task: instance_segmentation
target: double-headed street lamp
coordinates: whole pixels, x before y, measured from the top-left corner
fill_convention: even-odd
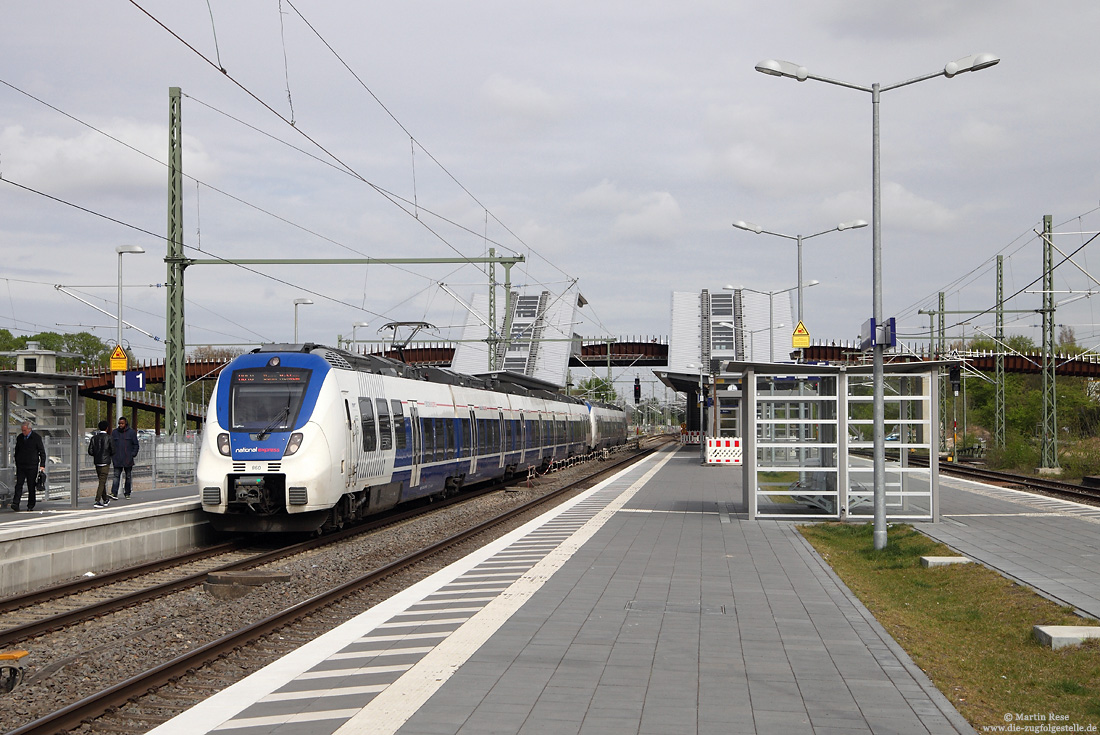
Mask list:
[[[769,300],[769,331],[785,325],[774,325],[774,296],[782,293],[786,293],[798,289],[800,297],[803,284],[799,283],[799,285],[783,289],[772,291],[762,291],[740,286],[727,285],[723,286],[723,290],[736,291],[747,291],[768,296]],[[769,362],[774,362],[774,334],[769,334]],[[813,280],[805,284],[806,288],[820,284],[818,280]]]
[[[880,93],[942,76],[951,78],[958,74],[988,68],[998,63],[1000,59],[990,53],[971,55],[945,65],[942,70],[886,86],[876,82],[869,87],[810,74],[806,68],[790,62],[770,59],[756,64],[756,70],[768,75],[793,78],[799,81],[810,79],[872,94],[872,187],[873,315],[876,332],[873,336],[873,395],[874,489],[874,549],[884,549],[887,542],[885,514],[884,377],[884,341],[880,336],[885,324],[882,307],[880,185],[879,126],[879,109]]]
[[[298,298],[293,301],[294,309],[294,343],[298,345],[298,307],[301,305],[311,305],[314,303],[311,299],[305,298]]]
[[[750,330],[739,327],[732,323],[726,322],[720,322],[719,325],[733,329],[736,332],[740,332],[744,335],[748,335],[749,354],[747,358],[749,362],[754,362],[753,335],[763,332],[770,332],[774,330],[771,326],[754,330]],[[787,326],[783,323],[775,325],[774,329],[780,329]]]
[[[798,292],[797,319],[800,324],[803,320],[803,294],[801,286],[803,279],[803,268],[802,249],[803,241],[815,237],[835,231],[841,231],[866,227],[868,223],[864,220],[859,219],[848,222],[841,223],[834,227],[827,230],[804,236],[800,235],[793,236],[766,230],[759,225],[739,220],[733,223],[733,227],[758,234],[766,234],[797,241],[797,281],[799,285]]]
[[[356,337],[356,332],[357,328],[364,327],[364,328],[369,326],[369,323],[364,321],[360,321],[352,324],[352,334],[351,347],[352,351],[355,351]]]
[[[140,254],[146,252],[141,246],[133,245],[120,245],[115,248],[118,258],[118,264],[117,339],[116,343],[119,349],[122,349],[122,334],[123,322],[122,318],[123,296],[122,262],[124,254]],[[116,405],[116,423],[123,415],[123,397],[124,387],[120,382],[120,378],[116,377],[115,395]]]

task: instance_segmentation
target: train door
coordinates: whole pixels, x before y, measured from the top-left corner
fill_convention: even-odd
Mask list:
[[[507,448],[506,443],[508,438],[507,433],[507,428],[501,411],[498,411],[498,424],[497,435],[499,440],[496,449],[499,452],[498,457],[498,466],[503,468],[504,462],[505,452]]]
[[[341,469],[344,479],[346,489],[354,486],[358,474],[360,457],[360,423],[354,415],[350,400],[345,396],[344,403],[346,418],[346,433],[345,455]]]
[[[410,413],[412,444],[411,470],[410,487],[417,487],[420,481],[421,461],[421,428],[419,414],[417,406],[414,402],[410,402]]]
[[[527,452],[526,439],[526,416],[521,412],[519,416],[518,434],[519,438],[519,449],[520,453],[519,462],[521,466],[524,464]]]
[[[475,416],[474,411],[471,407],[469,410],[469,428],[463,432],[463,437],[467,454],[471,459],[469,472],[471,476],[476,474],[478,462],[477,429],[476,427],[477,423]]]

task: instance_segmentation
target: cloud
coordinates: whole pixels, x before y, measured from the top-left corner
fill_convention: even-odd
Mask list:
[[[43,189],[52,194],[68,196],[79,193],[129,196],[154,189],[161,195],[166,185],[167,131],[165,127],[122,120],[116,120],[99,127],[107,134],[153,156],[155,160],[127,148],[105,136],[90,130],[71,137],[30,131],[20,124],[0,128],[0,150],[4,150],[3,175],[14,181]],[[195,139],[184,136],[184,158],[189,175],[201,178],[212,173],[215,167]]]
[[[681,231],[682,213],[679,203],[671,193],[664,191],[633,193],[621,190],[615,183],[605,180],[599,184],[583,192],[574,199],[574,206],[583,211],[614,216],[612,231],[615,238],[621,240],[641,239],[658,240],[668,240],[673,238]]]
[[[882,215],[884,226],[924,233],[945,233],[956,229],[966,211],[952,209],[938,202],[927,199],[918,195],[896,182],[885,182],[882,186]],[[871,221],[870,212],[872,205],[870,192],[863,191],[847,191],[824,200],[820,209],[840,221],[858,217]]]
[[[993,153],[999,153],[1011,150],[1013,146],[1013,136],[1002,126],[982,120],[970,119],[951,135],[950,142],[960,152],[972,153],[976,152]]]
[[[529,123],[548,123],[560,119],[566,111],[567,103],[563,97],[553,95],[531,82],[515,80],[497,73],[490,76],[482,86],[482,95],[488,104],[500,114],[515,119]]]

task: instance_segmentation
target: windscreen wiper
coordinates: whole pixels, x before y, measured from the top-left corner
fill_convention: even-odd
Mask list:
[[[271,432],[271,430],[288,417],[291,409],[289,404],[284,408],[283,408],[267,426],[260,432],[256,435],[257,439],[261,441],[267,437]]]

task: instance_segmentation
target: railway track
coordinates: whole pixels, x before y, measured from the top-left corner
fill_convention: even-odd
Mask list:
[[[425,512],[425,506],[418,506],[381,515],[369,522],[297,543],[269,549],[257,548],[248,541],[238,539],[90,578],[84,578],[0,600],[0,647],[7,647],[44,633],[75,625],[160,597],[201,584],[213,573],[239,572],[268,564],[402,522]],[[430,509],[437,510],[470,500],[500,489],[503,483],[493,483],[431,504]]]
[[[278,612],[209,641],[137,675],[131,676],[52,713],[40,717],[12,731],[8,735],[23,735],[66,732],[88,721],[93,732],[132,732],[137,727],[153,726],[211,694],[200,669],[230,654],[237,668],[241,668],[240,662],[255,659],[254,668],[261,667],[272,654],[270,648],[292,649],[336,623],[332,620],[331,609],[360,592],[409,570],[424,562],[493,532],[516,518],[640,459],[661,446],[657,442],[651,447],[604,466],[596,472],[432,544],[425,546],[359,576],[343,581],[324,592],[294,603]],[[156,693],[169,682],[177,682],[176,690],[183,689],[192,694]],[[160,713],[152,716],[127,715],[126,710],[135,709]],[[330,544],[340,532],[310,542]],[[235,563],[256,566],[265,563],[254,559]],[[205,578],[209,572],[198,572],[192,577]],[[276,553],[291,553],[282,548]],[[470,492],[458,497],[470,498]]]
[[[1093,504],[1100,503],[1100,490],[1076,484],[1045,478],[1039,478],[986,469],[966,464],[940,461],[938,470],[942,474],[1009,486],[1032,492]],[[928,467],[927,457],[910,456],[909,461],[910,465]]]

